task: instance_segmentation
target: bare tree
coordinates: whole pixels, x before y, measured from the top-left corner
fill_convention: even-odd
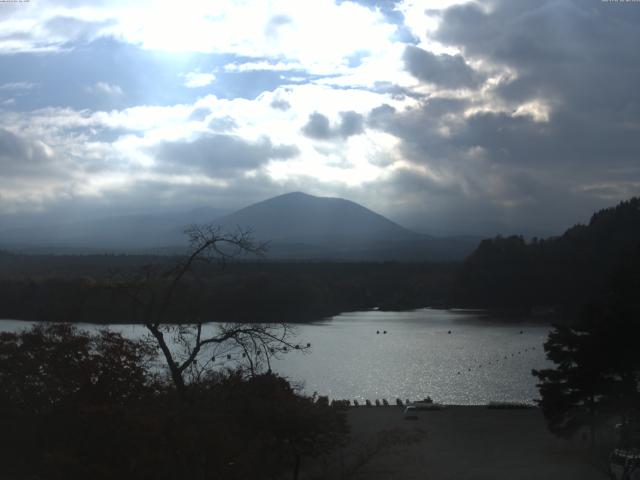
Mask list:
[[[189,253],[168,270],[157,266],[146,266],[135,274],[122,276],[113,282],[114,287],[124,292],[132,301],[145,326],[152,336],[163,355],[173,383],[181,396],[186,394],[188,380],[196,379],[220,362],[231,361],[244,368],[252,375],[265,369],[271,370],[271,359],[291,350],[306,350],[310,345],[293,344],[294,330],[287,323],[227,323],[207,324],[202,321],[197,311],[179,313],[190,318],[175,318],[171,308],[179,288],[187,279],[198,281],[196,265],[201,262],[217,261],[223,265],[241,255],[249,254],[259,256],[264,255],[268,244],[257,242],[253,237],[251,231],[238,228],[237,232],[227,233],[220,226],[207,225],[192,225],[185,232],[189,239],[190,247]],[[178,345],[177,351],[172,345]]]

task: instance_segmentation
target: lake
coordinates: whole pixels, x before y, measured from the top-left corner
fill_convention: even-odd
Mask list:
[[[302,383],[305,393],[327,395],[333,399],[365,400],[386,399],[393,403],[396,398],[415,400],[430,396],[437,402],[466,405],[483,404],[493,401],[530,402],[539,396],[530,370],[550,365],[544,355],[543,344],[551,327],[546,324],[525,319],[497,319],[481,312],[429,309],[404,312],[369,311],[344,313],[321,322],[296,326],[297,342],[313,345],[309,352],[294,351],[273,362],[273,369],[292,381]],[[111,328],[131,337],[139,337],[145,333],[143,326],[114,324]],[[2,319],[0,326],[1,330],[15,330],[31,323]],[[93,325],[81,324],[83,329],[95,329]]]

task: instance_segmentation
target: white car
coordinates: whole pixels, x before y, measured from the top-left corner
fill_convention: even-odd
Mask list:
[[[404,410],[404,419],[409,420],[417,420],[418,418],[418,411],[416,407],[414,406],[406,406]]]

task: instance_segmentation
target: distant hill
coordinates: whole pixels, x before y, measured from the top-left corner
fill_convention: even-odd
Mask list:
[[[187,246],[187,240],[183,233],[186,226],[195,223],[209,223],[221,225],[227,230],[250,229],[258,241],[269,241],[268,260],[407,261],[460,261],[477,246],[480,238],[471,236],[435,237],[414,232],[354,202],[339,198],[318,197],[298,192],[293,192],[255,203],[230,214],[211,208],[201,208],[189,211],[115,216],[79,221],[50,223],[45,219],[26,226],[0,229],[0,248],[27,253],[86,254],[107,252],[124,253],[181,253]]]
[[[112,251],[125,253],[162,251],[168,249],[175,251],[177,246],[185,246],[184,228],[193,223],[209,223],[226,212],[211,208],[199,208],[186,211],[147,214],[124,215],[65,222],[52,222],[45,219],[39,219],[26,226],[4,229],[0,227],[0,247],[30,253],[100,253],[104,251]]]
[[[455,287],[454,303],[459,306],[499,308],[530,308],[538,306],[551,306],[570,307],[604,294],[614,274],[640,254],[640,198],[635,197],[614,207],[601,210],[594,214],[587,225],[577,225],[569,229],[561,236],[527,242],[521,236],[501,237],[483,240],[478,247],[467,259],[458,276]]]
[[[268,238],[273,241],[285,239],[292,242],[306,241],[317,244],[328,241],[339,242],[355,240],[362,241],[385,238],[393,240],[415,238],[419,235],[356,203],[340,198],[318,197],[299,192],[294,192],[275,197],[253,204],[227,216],[217,219],[216,222],[228,227],[239,225],[250,226],[256,235],[261,238]]]
[[[270,241],[268,258],[348,260],[459,260],[472,251],[479,239],[472,237],[462,237],[439,238],[413,232],[354,202],[340,198],[318,197],[299,192],[292,192],[251,205],[215,221],[228,229],[238,228],[250,228],[257,239]]]

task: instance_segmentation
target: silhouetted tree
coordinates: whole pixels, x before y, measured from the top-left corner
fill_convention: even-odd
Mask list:
[[[306,346],[292,343],[293,328],[286,323],[221,323],[207,326],[203,320],[196,292],[199,288],[198,263],[216,261],[223,264],[239,256],[248,254],[262,256],[266,250],[266,244],[257,242],[248,230],[241,230],[231,233],[224,232],[221,227],[210,225],[193,225],[184,232],[189,236],[190,252],[169,270],[154,266],[147,266],[134,276],[114,280],[114,286],[128,295],[141,316],[144,324],[155,340],[163,355],[173,383],[181,396],[185,395],[189,378],[193,379],[200,376],[218,360],[233,357],[252,375],[265,369],[270,370],[271,358],[292,349],[305,350]],[[176,309],[174,303],[184,306],[187,302],[175,300],[187,289],[192,300],[187,309]],[[167,336],[173,336],[174,344],[181,347],[181,351],[173,349]]]
[[[638,353],[640,334],[640,300],[637,294],[640,287],[640,250],[636,255],[626,258],[623,267],[619,269],[603,299],[585,306],[576,322],[569,326],[555,326],[545,344],[546,356],[555,364],[555,368],[532,371],[540,380],[539,388],[541,397],[540,404],[551,431],[559,435],[571,435],[582,426],[589,426],[594,441],[597,420],[616,415],[626,423],[640,411],[640,357]]]

